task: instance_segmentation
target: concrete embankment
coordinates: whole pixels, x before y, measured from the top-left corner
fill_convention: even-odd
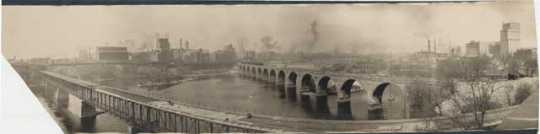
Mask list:
[[[455,130],[459,130],[460,121],[471,120],[474,118],[472,113],[467,113],[459,116],[445,117],[420,118],[412,119],[388,120],[353,120],[349,121],[343,120],[327,120],[305,119],[280,117],[258,116],[249,119],[245,118],[242,120],[254,123],[252,124],[276,128],[287,128],[291,131],[301,131],[324,132],[411,132],[432,131]],[[485,127],[490,127],[499,125],[507,115],[516,110],[520,106],[518,105],[488,111],[486,116]]]

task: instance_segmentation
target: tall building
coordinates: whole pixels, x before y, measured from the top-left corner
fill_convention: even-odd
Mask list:
[[[500,32],[500,54],[503,55],[509,55],[512,51],[511,47],[519,46],[520,42],[520,24],[518,23],[504,23]]]
[[[158,38],[157,42],[158,52],[158,57],[157,55],[158,62],[164,62],[162,63],[170,62],[173,57],[170,47],[170,44],[168,38]]]
[[[232,44],[230,44],[226,46],[225,47],[223,50],[216,51],[215,54],[216,57],[215,58],[216,63],[229,64],[231,64],[236,63],[237,59],[236,51]]]
[[[465,56],[468,57],[475,57],[480,56],[480,42],[476,41],[470,41],[470,42],[466,44],[466,51]]]

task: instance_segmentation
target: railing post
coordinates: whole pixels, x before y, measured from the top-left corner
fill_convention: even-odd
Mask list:
[[[137,111],[136,116],[135,114],[135,119],[137,123],[141,123],[142,125],[142,109],[140,104],[135,103]]]
[[[123,105],[123,109],[124,113],[123,114],[125,119],[128,120],[129,120],[129,108],[128,110],[129,106],[127,101],[122,99]]]
[[[90,91],[89,89],[90,93],[90,104],[95,104],[94,101],[95,101],[94,98],[92,87]]]
[[[185,117],[184,116],[180,116],[180,125],[181,129],[180,127],[181,131],[181,132],[185,132]]]
[[[168,124],[167,122],[168,125],[167,125],[170,131],[171,130],[176,131],[174,129],[172,117],[172,113],[171,112],[167,112],[167,116],[168,120],[167,119]]]
[[[124,109],[123,106],[123,100],[117,97],[118,103],[119,104],[118,108],[119,114],[122,119],[126,119],[125,118],[123,110]]]
[[[179,131],[177,129],[177,114],[173,114],[174,122],[173,121],[174,125],[174,132],[175,132]]]
[[[98,102],[97,106],[100,108],[103,108],[101,106],[103,103],[103,94],[98,92]]]
[[[114,95],[113,98],[113,113],[116,113],[114,114],[119,115],[118,108],[118,104],[117,99]],[[121,118],[120,115],[119,117]]]
[[[109,95],[107,98],[108,98],[108,102],[107,100],[108,106],[107,111],[111,112],[112,110],[111,111],[112,103],[112,96]]]
[[[160,131],[161,129],[161,122],[162,124],[161,120],[161,116],[160,111],[161,110],[158,109],[154,110],[157,123],[157,127]]]
[[[126,111],[126,107],[125,100],[121,99],[120,100],[119,98],[120,102],[121,107],[120,105],[121,111],[120,109],[122,117],[126,120],[127,120],[126,115],[127,115]]]
[[[136,121],[135,114],[135,110],[134,103],[132,102],[130,102],[131,108],[131,115],[130,113],[131,117],[131,121],[132,119],[135,123]]]
[[[213,133],[213,123],[209,122],[209,133]]]
[[[146,123],[144,123],[142,124],[149,125],[150,125],[151,128],[151,124],[150,111],[150,107],[146,106],[145,107],[145,111],[146,117],[145,115],[146,121],[142,121]]]
[[[86,95],[87,94],[85,88],[82,88],[81,91],[82,100],[84,101],[88,100],[85,98],[87,98]]]
[[[105,109],[106,103],[106,99],[105,101],[106,97],[105,99],[106,95],[107,94],[101,93],[100,92],[101,96],[100,94],[101,98],[100,96],[101,100],[100,103],[101,101],[100,105],[102,109]]]
[[[197,119],[195,120],[196,124],[196,132],[199,133],[200,133],[200,121]]]
[[[165,129],[165,130],[169,129],[169,120],[168,116],[169,112],[163,112],[163,126]]]

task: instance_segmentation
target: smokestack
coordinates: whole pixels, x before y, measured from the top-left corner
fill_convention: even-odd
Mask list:
[[[311,24],[311,26],[309,30],[313,37],[312,43],[311,41],[310,44],[306,44],[308,45],[306,49],[308,49],[308,52],[311,53],[312,53],[313,49],[314,49],[316,44],[318,43],[319,37],[319,33],[317,27],[318,29],[318,25],[316,20],[314,20]]]
[[[183,41],[181,37],[179,40],[179,49],[183,49],[183,43],[182,45]]]
[[[437,51],[436,47],[437,45],[437,39],[435,39],[434,42],[434,47],[433,52],[436,53]]]
[[[432,40],[428,39],[427,40],[428,45],[427,43],[428,47],[427,45],[427,51],[430,52],[431,50],[431,41]]]

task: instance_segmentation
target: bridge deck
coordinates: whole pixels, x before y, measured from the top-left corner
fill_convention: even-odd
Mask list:
[[[43,72],[43,73],[69,81],[73,83],[81,85],[90,87],[94,87],[95,89],[100,91],[118,95],[122,97],[123,97],[144,102],[158,101],[158,99],[156,99],[128,92],[130,91],[128,90],[122,89],[106,86],[100,85],[82,80],[73,78],[59,74],[51,72]]]
[[[201,116],[188,113],[190,112],[185,112],[188,107],[181,107],[182,110],[176,109],[169,107],[165,107],[152,101],[157,99],[149,99],[142,96],[132,95],[128,95],[128,93],[113,88],[100,86],[96,84],[68,77],[58,74],[50,72],[42,72],[46,78],[42,79],[48,83],[51,83],[52,85],[67,91],[93,106],[104,110],[126,121],[134,126],[138,126],[142,129],[149,127],[151,132],[186,132],[191,133],[214,132],[241,132],[245,133],[256,132],[278,132],[279,130],[258,127],[246,122],[241,122],[233,120],[227,120],[217,119],[211,116]],[[111,92],[120,92],[126,96],[119,95]],[[140,99],[144,101],[136,100]]]

